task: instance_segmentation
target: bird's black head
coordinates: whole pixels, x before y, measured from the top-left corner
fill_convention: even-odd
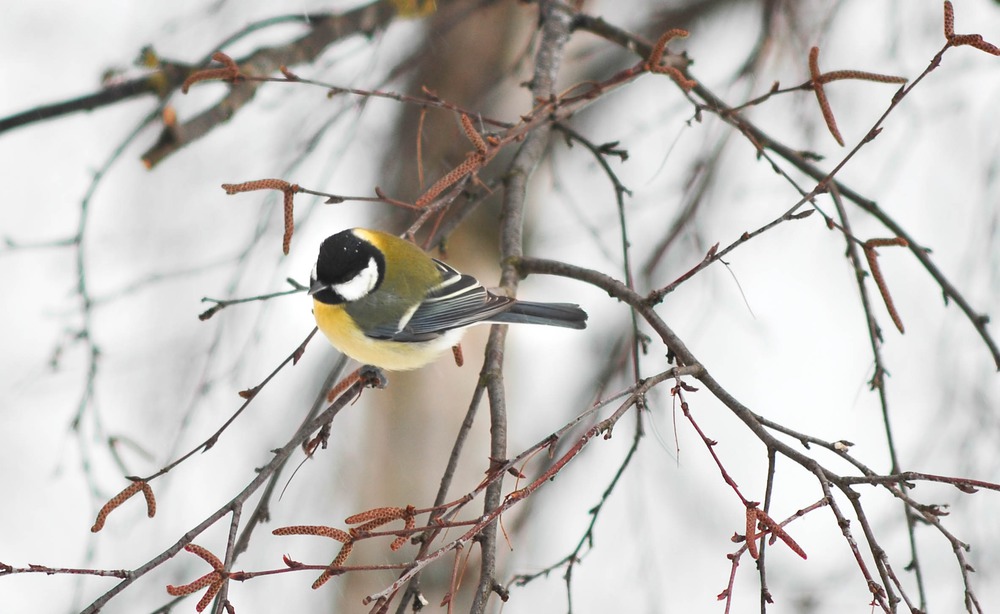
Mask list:
[[[359,300],[378,288],[384,278],[385,260],[384,256],[376,246],[358,236],[353,230],[345,230],[329,237],[321,244],[317,261],[311,275],[309,292],[315,299],[328,304],[337,304]]]

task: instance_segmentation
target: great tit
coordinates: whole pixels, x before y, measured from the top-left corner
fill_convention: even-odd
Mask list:
[[[387,233],[355,227],[330,236],[321,245],[317,261],[311,275],[309,293],[313,298],[314,314],[318,327],[336,348],[356,361],[390,370],[411,370],[426,365],[458,342],[465,327],[480,323],[531,323],[582,329],[586,327],[587,314],[575,304],[526,302],[489,292],[475,279],[428,255],[414,244]]]

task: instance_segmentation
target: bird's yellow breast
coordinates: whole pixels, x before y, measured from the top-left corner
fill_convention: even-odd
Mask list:
[[[323,303],[314,299],[314,314],[318,327],[335,347],[348,356],[361,363],[375,366],[394,371],[410,370],[422,367],[435,359],[443,352],[457,343],[461,335],[460,331],[452,331],[433,340],[420,342],[400,342],[369,338],[358,328],[342,304],[334,305]]]

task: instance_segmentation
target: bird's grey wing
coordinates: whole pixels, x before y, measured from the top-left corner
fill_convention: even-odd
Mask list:
[[[447,331],[464,327],[489,318],[510,308],[514,300],[489,293],[475,278],[462,274],[445,263],[434,260],[442,277],[441,282],[430,290],[416,309],[393,330],[382,329],[370,332],[369,335],[401,341],[424,341],[434,338]]]

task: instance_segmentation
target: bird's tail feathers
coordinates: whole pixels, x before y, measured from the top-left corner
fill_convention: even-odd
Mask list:
[[[521,323],[557,326],[576,329],[585,329],[588,316],[578,305],[567,303],[544,303],[521,301],[516,301],[510,309],[490,317],[488,321],[500,323]]]

